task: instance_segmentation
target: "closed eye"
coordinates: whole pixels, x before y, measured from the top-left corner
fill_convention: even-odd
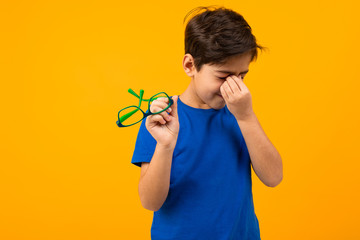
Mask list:
[[[227,79],[230,75],[226,77],[221,78],[223,77],[218,77],[218,78],[223,80]],[[245,76],[241,76],[241,77],[243,80]]]

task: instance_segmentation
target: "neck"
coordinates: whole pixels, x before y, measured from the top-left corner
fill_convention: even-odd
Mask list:
[[[195,90],[193,79],[192,79],[186,90],[179,96],[182,102],[187,105],[195,108],[206,109],[210,109],[210,107],[199,98]]]

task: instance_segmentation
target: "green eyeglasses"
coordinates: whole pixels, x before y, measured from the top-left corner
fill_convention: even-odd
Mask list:
[[[133,105],[122,109],[118,112],[118,121],[116,121],[117,126],[120,127],[128,127],[133,125],[141,121],[147,117],[148,116],[158,114],[162,112],[167,110],[173,103],[173,101],[165,92],[161,92],[156,94],[149,99],[143,99],[144,90],[140,89],[140,95],[138,95],[130,88],[129,87],[128,92],[133,95],[139,99],[139,105],[137,106]],[[168,106],[162,110],[154,113],[150,111],[150,106],[153,101],[158,98],[162,98],[163,97],[168,98]],[[140,108],[142,101],[147,101],[148,103],[148,109],[146,113]]]

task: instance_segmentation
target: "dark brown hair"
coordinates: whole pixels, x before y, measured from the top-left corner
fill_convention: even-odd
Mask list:
[[[240,54],[246,54],[250,53],[252,55],[251,62],[257,59],[258,52],[258,48],[262,50],[266,48],[256,43],[256,38],[252,33],[252,29],[242,15],[230,9],[223,7],[215,7],[214,10],[210,10],[212,6],[205,7],[201,6],[193,9],[184,17],[184,22],[189,14],[196,10],[206,10],[200,14],[193,16],[186,25],[185,34],[185,54],[187,53],[191,54],[194,59],[194,64],[197,71],[200,71],[203,64],[223,64],[232,56]]]

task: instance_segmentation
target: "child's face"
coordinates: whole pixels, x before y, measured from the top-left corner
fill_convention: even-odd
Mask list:
[[[228,76],[234,75],[241,79],[244,78],[249,69],[251,58],[250,53],[245,55],[239,55],[231,57],[225,64],[221,65],[212,65],[206,64],[202,66],[201,70],[198,73],[195,68],[191,71],[192,75],[187,74],[192,77],[192,93],[197,95],[192,98],[198,100],[197,104],[200,106],[208,106],[208,108],[219,109],[223,108],[225,105],[225,101],[221,95],[220,87],[226,80]]]

